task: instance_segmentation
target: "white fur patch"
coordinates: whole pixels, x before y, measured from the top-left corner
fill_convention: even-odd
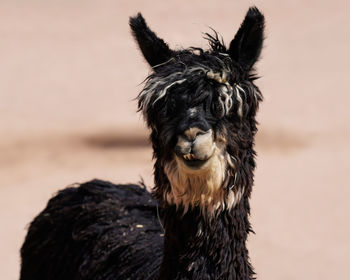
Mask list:
[[[239,104],[238,111],[237,109],[237,113],[242,119],[243,115],[243,105],[242,96],[239,94],[245,94],[245,91],[237,84],[235,84],[236,96],[237,101]]]
[[[214,153],[205,165],[198,170],[194,170],[186,166],[186,164],[176,157],[171,161],[165,164],[164,170],[170,182],[171,188],[170,192],[165,193],[165,200],[170,204],[184,207],[184,213],[186,213],[190,207],[200,206],[202,212],[211,215],[213,215],[217,209],[231,209],[239,202],[244,192],[236,188],[228,190],[224,188],[228,183],[229,176],[232,176],[228,170],[228,163],[226,160],[227,156],[223,156],[220,151],[215,145],[215,149]]]
[[[197,113],[197,109],[195,108],[191,108],[187,111],[189,111],[189,117],[194,117]]]

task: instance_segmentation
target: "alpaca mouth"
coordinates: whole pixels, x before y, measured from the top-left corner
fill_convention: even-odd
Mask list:
[[[186,154],[180,157],[183,162],[184,162],[186,166],[190,167],[192,169],[200,169],[210,158],[210,157],[202,159],[197,158],[194,154],[190,153],[188,154]]]

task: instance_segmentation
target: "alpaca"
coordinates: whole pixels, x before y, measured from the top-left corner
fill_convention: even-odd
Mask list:
[[[20,279],[95,279],[234,279],[245,280],[254,278],[254,272],[250,262],[246,245],[247,236],[252,230],[249,220],[250,208],[249,200],[252,189],[255,164],[254,137],[257,131],[256,113],[262,96],[253,81],[257,78],[253,67],[259,56],[263,45],[264,17],[256,7],[250,7],[236,35],[227,48],[214,30],[214,35],[205,34],[210,46],[209,50],[194,48],[173,50],[149,28],[141,14],[130,18],[130,27],[143,55],[153,70],[138,97],[138,106],[150,130],[155,162],[154,167],[155,185],[151,196],[142,185],[117,185],[97,180],[64,189],[49,201],[46,207],[31,223],[21,251],[22,262]]]

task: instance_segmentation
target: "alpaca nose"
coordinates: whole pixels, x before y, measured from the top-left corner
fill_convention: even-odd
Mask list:
[[[178,136],[178,140],[176,145],[175,148],[175,153],[179,156],[183,156],[192,153],[195,142],[198,136],[201,135],[205,134],[206,132],[198,128],[194,127],[188,129]]]

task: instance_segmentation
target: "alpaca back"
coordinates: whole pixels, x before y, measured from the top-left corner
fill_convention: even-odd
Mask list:
[[[61,191],[49,201],[46,207],[33,221],[30,225],[27,236],[21,250],[22,259],[21,280],[32,279],[129,279],[155,279],[158,273],[162,255],[163,241],[162,233],[157,216],[157,208],[156,203],[145,189],[136,185],[114,185],[110,183],[98,180],[94,180],[76,187],[67,188]]]

